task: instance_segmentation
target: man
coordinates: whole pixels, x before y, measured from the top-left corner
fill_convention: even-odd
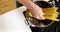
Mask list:
[[[39,20],[44,20],[45,18],[43,16],[44,14],[41,8],[34,3],[33,4],[34,0],[16,0],[28,8],[32,14],[34,18],[41,19]]]

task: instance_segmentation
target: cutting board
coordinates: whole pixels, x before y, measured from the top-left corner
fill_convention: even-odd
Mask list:
[[[0,15],[1,15],[10,11],[16,8],[16,0],[0,0]]]

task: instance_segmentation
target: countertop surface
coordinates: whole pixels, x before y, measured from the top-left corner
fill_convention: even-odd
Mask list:
[[[26,9],[26,8],[27,7],[24,6],[20,7],[16,9],[6,13],[2,15],[0,15],[0,29],[4,31],[8,32],[12,31],[11,32],[15,31],[16,32],[16,31],[21,32],[21,31],[24,32],[31,32],[31,31],[28,25],[26,25],[25,20],[26,22],[24,15],[23,16],[23,11],[27,10]]]

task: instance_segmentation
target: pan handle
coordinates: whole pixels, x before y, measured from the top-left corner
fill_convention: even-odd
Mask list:
[[[28,26],[37,27],[31,23],[30,22],[28,18],[27,17],[25,22]]]

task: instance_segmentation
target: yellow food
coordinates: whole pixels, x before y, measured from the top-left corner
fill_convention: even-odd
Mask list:
[[[55,7],[51,7],[53,8],[42,8],[42,12],[43,11],[45,15],[43,16],[47,19],[53,20],[57,19],[58,15],[57,8]],[[29,11],[28,16],[32,17],[32,15]]]

